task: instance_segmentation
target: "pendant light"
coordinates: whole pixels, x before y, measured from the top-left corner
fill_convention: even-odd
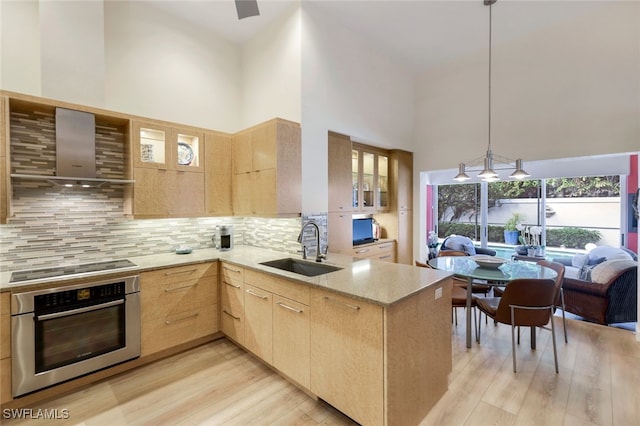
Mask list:
[[[471,179],[466,171],[481,171],[478,175],[483,181],[491,182],[499,180],[499,176],[496,170],[516,169],[509,177],[517,179],[523,179],[530,176],[523,168],[523,159],[513,160],[496,155],[492,152],[491,145],[491,130],[492,106],[491,102],[492,90],[492,5],[498,0],[483,0],[484,5],[489,6],[489,46],[488,91],[488,146],[485,156],[467,163],[460,163],[458,173],[453,179],[461,182]],[[474,166],[482,167],[482,169],[478,168],[467,168],[467,164]]]

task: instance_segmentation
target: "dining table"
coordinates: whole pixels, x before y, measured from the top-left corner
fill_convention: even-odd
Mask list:
[[[466,348],[471,348],[471,323],[472,283],[480,283],[492,286],[507,286],[510,281],[521,278],[538,279],[555,279],[558,275],[553,269],[539,265],[533,262],[503,259],[484,255],[474,256],[442,256],[430,259],[427,263],[433,268],[450,272],[467,280],[466,317]],[[532,348],[535,348],[535,333],[532,328]]]

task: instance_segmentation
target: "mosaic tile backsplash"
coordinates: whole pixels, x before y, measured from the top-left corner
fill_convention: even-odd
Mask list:
[[[142,220],[130,220],[123,215],[123,186],[108,183],[98,188],[65,188],[43,181],[12,179],[12,216],[7,225],[0,225],[0,270],[5,271],[69,265],[172,252],[180,245],[190,246],[194,250],[214,247],[213,237],[217,225],[234,225],[234,246],[248,245],[273,249],[296,255],[302,246],[297,241],[302,222],[314,219],[321,229],[321,251],[326,251],[327,213],[307,215],[293,219],[224,217]],[[49,108],[34,107],[12,110],[10,115],[11,137],[11,173],[51,176],[55,175],[55,112]],[[123,146],[126,138],[126,126],[96,121],[96,177],[119,179],[125,178]],[[315,257],[315,231],[309,226],[303,236],[303,243],[309,248],[308,254]]]
[[[76,264],[171,252],[181,245],[187,245],[195,250],[215,247],[212,239],[217,225],[234,225],[234,246],[247,245],[278,250],[298,256],[301,246],[297,241],[302,221],[314,220],[319,224],[321,231],[322,251],[326,246],[326,214],[306,215],[302,218],[270,218],[216,217],[142,220],[131,220],[123,216],[123,196],[121,187],[107,185],[98,189],[74,189],[54,187],[45,188],[21,187],[14,187],[13,214],[9,224],[0,226],[0,269],[7,271]],[[309,255],[315,255],[315,234],[312,228],[307,228],[303,241],[310,248]]]

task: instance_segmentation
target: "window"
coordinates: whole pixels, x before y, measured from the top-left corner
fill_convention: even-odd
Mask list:
[[[451,234],[465,235],[485,246],[498,247],[518,244],[505,241],[505,224],[516,214],[519,218],[518,222],[525,225],[542,227],[541,244],[550,249],[584,249],[587,243],[616,246],[620,244],[621,224],[621,197],[620,176],[605,176],[567,178],[444,185],[438,185],[436,191],[439,239]]]

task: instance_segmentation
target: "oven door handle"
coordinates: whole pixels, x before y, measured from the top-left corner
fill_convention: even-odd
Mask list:
[[[105,303],[72,310],[49,314],[37,316],[36,319],[37,321],[41,321],[63,317],[81,313],[84,313],[92,311],[110,307],[119,305],[124,303],[124,299],[117,300]]]

